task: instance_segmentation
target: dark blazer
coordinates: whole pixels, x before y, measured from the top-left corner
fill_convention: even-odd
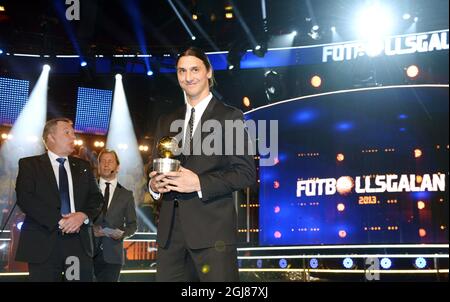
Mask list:
[[[180,199],[179,206],[179,214],[184,235],[188,246],[193,249],[213,247],[217,245],[224,245],[235,244],[237,240],[237,213],[232,197],[233,192],[253,185],[256,181],[256,172],[254,159],[252,155],[202,155],[180,156],[183,167],[191,170],[199,176],[201,186],[202,198],[199,198],[197,192],[186,194],[172,192],[163,195],[159,217],[157,240],[158,244],[164,248],[167,244],[173,218],[174,198]],[[228,106],[213,97],[203,114],[193,136],[201,135],[201,141],[214,133],[208,132],[201,133],[201,125],[208,120],[216,120],[224,127],[225,120],[243,120],[243,113],[234,107]],[[179,133],[170,132],[170,124],[177,119],[185,120],[186,105],[168,115],[160,118],[155,135],[155,142],[165,136],[174,136]],[[225,136],[222,136],[222,152],[231,146],[225,146]],[[157,156],[156,144],[152,154],[155,159]],[[247,146],[247,140],[243,143]]]
[[[107,237],[101,237],[101,242],[103,247],[103,258],[105,262],[113,264],[124,264],[123,239],[132,235],[137,231],[137,221],[134,198],[132,192],[126,189],[118,183],[114,191],[114,193],[104,219],[102,213],[93,224],[101,224],[105,227],[121,229],[124,233],[121,239],[117,240]],[[99,240],[100,238],[96,238],[94,239]]]
[[[22,227],[16,257],[17,261],[36,263],[41,263],[47,260],[57,240],[58,223],[61,218],[60,209],[60,198],[56,179],[47,153],[37,156],[19,159],[19,170],[16,183],[17,203],[26,216]],[[81,159],[68,156],[73,184],[74,203],[76,211],[85,213],[89,219],[89,224],[83,224],[80,229],[80,239],[85,252],[88,256],[93,257],[93,245],[92,222],[97,217],[101,210],[103,199],[94,177],[89,163]]]

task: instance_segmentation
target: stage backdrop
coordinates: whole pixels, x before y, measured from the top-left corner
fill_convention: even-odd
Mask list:
[[[260,245],[368,244],[381,243],[448,243],[449,208],[448,203],[449,144],[449,116],[448,85],[382,87],[335,92],[289,100],[248,112],[245,118],[255,120],[278,120],[278,155],[273,166],[260,166],[259,218],[260,224]]]

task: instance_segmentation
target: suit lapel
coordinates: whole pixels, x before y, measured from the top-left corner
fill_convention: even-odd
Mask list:
[[[121,186],[118,182],[117,185],[115,189],[112,197],[111,202],[109,205],[106,215],[108,216],[110,214],[111,210],[113,210],[117,203],[119,202],[121,193]]]
[[[46,153],[42,155],[41,155],[40,159],[42,171],[46,174],[46,178],[50,180],[50,185],[52,193],[56,196],[57,200],[60,200],[59,191],[55,175],[51,164],[50,159],[47,153]]]
[[[213,119],[214,115],[214,108],[217,102],[215,98],[213,97],[209,103],[201,117],[201,119],[198,124],[195,130],[194,135],[201,135],[201,143],[203,140],[210,132],[207,132],[203,133],[202,130],[202,126],[204,122]]]
[[[75,211],[81,207],[77,204],[78,199],[77,198],[77,195],[78,197],[77,190],[74,188],[79,188],[80,178],[79,166],[77,164],[71,156],[68,157],[70,167],[70,171],[72,179],[73,193],[74,203]]]

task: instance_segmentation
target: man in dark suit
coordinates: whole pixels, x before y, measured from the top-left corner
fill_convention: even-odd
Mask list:
[[[118,282],[121,268],[124,263],[123,239],[134,234],[137,228],[135,204],[132,192],[128,190],[119,184],[117,179],[120,163],[117,153],[112,150],[104,150],[99,154],[98,161],[99,185],[104,197],[104,202],[101,214],[94,223],[95,246],[94,267],[95,279],[100,282]],[[112,233],[106,233],[104,228],[116,230]]]
[[[75,136],[71,121],[65,118],[51,119],[46,123],[43,133],[43,139],[48,152],[42,155],[20,159],[16,185],[17,203],[26,216],[21,231],[16,257],[17,261],[28,262],[30,281],[63,281],[62,272],[66,281],[93,281],[93,267],[92,263],[93,249],[92,222],[100,212],[103,199],[91,170],[90,164],[83,160],[69,156],[74,150],[74,144]]]
[[[242,111],[226,105],[214,98],[210,92],[213,81],[213,69],[207,57],[199,48],[190,47],[179,55],[176,67],[179,84],[183,90],[186,98],[186,105],[159,120],[155,136],[156,143],[163,137],[177,135],[176,130],[170,129],[173,122],[184,124],[183,131],[183,155],[179,157],[182,165],[179,171],[159,175],[156,171],[150,172],[149,190],[155,199],[162,198],[157,235],[158,250],[157,261],[157,281],[239,281],[237,259],[237,211],[232,199],[232,192],[248,187],[256,181],[256,173],[253,155],[248,155],[249,148],[247,139],[230,143],[225,137],[230,133],[217,133],[225,129],[226,121],[241,121],[241,131],[245,134]],[[220,153],[205,153],[202,147],[202,141],[218,134],[221,140],[214,142]],[[211,120],[222,126],[209,133],[202,131],[202,126]],[[225,154],[224,148],[235,151],[238,144],[245,145],[247,153],[240,156],[234,152]],[[156,147],[153,151],[153,158],[158,157]]]

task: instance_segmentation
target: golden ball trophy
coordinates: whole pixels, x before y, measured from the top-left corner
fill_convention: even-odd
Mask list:
[[[157,148],[158,153],[161,158],[157,158],[153,160],[153,171],[160,173],[174,172],[180,170],[180,161],[173,158],[177,152],[179,147],[178,146],[178,142],[176,138],[172,137],[162,137],[158,143]]]

